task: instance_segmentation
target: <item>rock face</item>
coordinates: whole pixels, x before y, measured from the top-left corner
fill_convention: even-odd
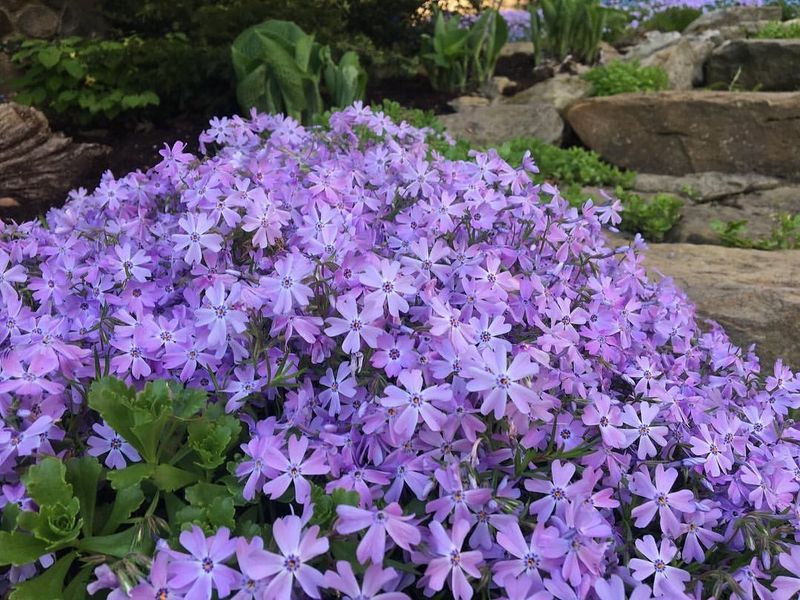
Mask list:
[[[535,104],[544,102],[552,105],[560,112],[576,101],[588,96],[591,84],[582,77],[577,75],[563,74],[558,74],[553,77],[535,85],[513,96],[506,101],[510,104]]]
[[[711,54],[715,45],[712,36],[701,35],[681,37],[678,41],[651,54],[641,61],[642,66],[654,66],[662,68],[668,74],[670,90],[689,90],[694,87],[702,85],[704,78],[703,67]]]
[[[52,132],[44,115],[38,110],[13,103],[0,104],[0,197],[5,200],[0,207],[0,216],[15,219],[33,216],[46,206],[64,201],[69,190],[81,184],[93,181],[100,173],[110,150],[108,147],[96,144],[79,144],[60,134]]]
[[[746,348],[753,343],[757,343],[756,352],[762,360],[763,369],[771,370],[771,362],[782,356],[791,366],[800,367],[800,251],[786,251],[766,252],[721,247],[684,244],[655,244],[650,246],[645,256],[645,263],[651,273],[659,273],[674,279],[696,305],[700,316],[721,323],[734,342]]]
[[[770,21],[780,21],[782,17],[782,10],[780,6],[740,6],[718,10],[701,15],[684,30],[683,34],[695,34],[710,30],[718,30],[725,39],[730,39],[738,37],[743,37],[747,34],[756,32],[766,23]]]
[[[644,40],[633,46],[625,56],[625,60],[641,60],[666,47],[676,42],[681,38],[681,34],[675,31],[671,32],[649,31],[645,34]]]
[[[658,175],[643,173],[637,174],[632,187],[633,191],[647,193],[668,193],[682,196],[697,203],[718,201],[732,196],[775,189],[785,185],[785,180],[751,173],[738,174],[714,172],[704,172],[678,176]]]
[[[525,136],[534,137],[550,143],[560,143],[564,127],[564,123],[555,108],[550,103],[532,102],[524,105],[501,104],[483,107],[472,107],[454,114],[444,115],[439,117],[451,135],[465,139],[474,144],[485,146],[496,145],[514,137]]]
[[[713,221],[727,222],[746,221],[746,229],[743,235],[751,239],[761,239],[769,237],[776,226],[776,219],[779,214],[800,214],[800,186],[780,186],[772,189],[748,192],[728,197],[720,201],[701,203],[687,201],[681,209],[682,218],[678,223],[666,236],[666,240],[672,242],[685,242],[697,244],[718,244],[722,242],[720,235],[710,226]]]
[[[656,93],[630,94],[580,100],[567,110],[565,118],[584,144],[615,165],[647,173],[675,175],[712,171],[731,173],[752,172],[779,177],[800,178],[800,155],[797,151],[797,141],[800,137],[800,93],[672,91]]]
[[[712,53],[706,65],[706,81],[709,86],[729,86],[733,81],[736,88],[747,89],[757,88],[766,91],[794,91],[800,89],[800,39],[741,39],[726,42]]]

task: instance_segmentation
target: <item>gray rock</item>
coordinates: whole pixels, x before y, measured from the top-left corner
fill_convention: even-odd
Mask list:
[[[721,200],[729,197],[747,193],[774,189],[785,185],[785,181],[781,179],[752,173],[740,173],[702,172],[680,176],[658,175],[643,173],[637,174],[633,187],[633,191],[647,193],[668,193],[681,196],[696,203],[701,203]]]
[[[20,32],[29,37],[38,38],[44,38],[52,36],[58,31],[60,20],[58,15],[52,10],[44,6],[34,4],[26,7],[18,14],[16,24]]]
[[[677,32],[648,31],[645,35],[643,40],[632,47],[624,56],[625,60],[641,60],[666,47],[674,43],[681,38],[681,34]]]
[[[500,52],[499,56],[503,57],[518,54],[524,54],[533,56],[534,52],[534,46],[532,42],[524,41],[518,42],[510,42],[504,45]]]
[[[587,97],[592,85],[580,76],[567,74],[558,74],[553,77],[524,90],[505,101],[510,104],[527,104],[544,102],[553,105],[560,112],[576,101]]]
[[[681,37],[678,41],[652,54],[641,61],[643,66],[656,66],[665,70],[669,79],[670,89],[679,90],[688,90],[701,85],[703,81],[703,66],[711,54],[715,46],[714,42],[708,35]]]
[[[441,121],[453,136],[463,138],[477,145],[486,146],[498,145],[514,137],[528,136],[537,138],[549,143],[560,143],[564,127],[564,123],[557,111],[552,105],[545,103],[531,103],[524,105],[501,104],[484,107],[473,107],[458,113],[440,116]]]
[[[721,244],[720,235],[712,229],[711,222],[718,221],[722,223],[737,221],[747,221],[745,237],[752,239],[761,239],[769,237],[775,228],[777,215],[782,214],[800,214],[800,186],[785,186],[772,189],[733,196],[721,201],[701,204],[688,202],[682,209],[682,220],[666,235],[666,240],[672,242],[683,242],[699,244]]]
[[[580,100],[566,110],[566,120],[584,144],[615,165],[641,172],[676,175],[713,171],[732,173],[752,172],[778,177],[800,179],[800,155],[797,151],[797,141],[800,137],[800,93],[778,92],[739,92],[671,91],[655,93],[628,94]]]
[[[712,53],[706,65],[706,83],[710,86],[719,86],[726,88],[733,84],[738,89],[757,89],[767,91],[794,91],[800,89],[800,39],[741,39],[726,42]]]
[[[783,357],[791,366],[800,367],[800,250],[767,252],[729,248],[718,246],[683,244],[652,244],[645,255],[645,264],[652,275],[661,275],[673,278],[695,304],[700,317],[715,320],[723,326],[734,342],[746,348],[753,343],[757,344],[756,351],[767,369],[777,357]]]
[[[745,36],[749,33],[755,33],[768,22],[781,20],[782,10],[780,6],[741,6],[732,7],[703,14],[693,22],[684,30],[683,34],[695,34],[714,29],[719,31],[726,40]]]
[[[447,103],[451,108],[457,112],[459,112],[476,107],[488,106],[491,102],[488,98],[481,96],[460,96],[451,100]]]

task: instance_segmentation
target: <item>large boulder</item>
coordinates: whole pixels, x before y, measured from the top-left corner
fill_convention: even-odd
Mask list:
[[[800,89],[800,39],[740,39],[727,42],[712,52],[706,64],[706,83],[710,86],[722,86],[726,88],[731,85],[741,89],[758,89],[766,91],[794,91]]]
[[[0,197],[4,200],[0,205],[0,216],[17,219],[32,217],[49,206],[63,202],[69,190],[79,185],[93,183],[102,171],[110,149],[104,145],[75,143],[69,138],[51,131],[46,117],[36,109],[11,102],[0,104]]]
[[[731,39],[745,36],[757,32],[769,21],[779,21],[782,17],[782,8],[778,6],[738,6],[710,12],[700,16],[683,31],[684,35],[701,33],[705,31],[716,30],[726,39]]]
[[[626,94],[581,100],[566,110],[566,119],[584,144],[615,165],[647,173],[680,175],[708,171],[717,171],[729,173],[752,172],[779,177],[800,178],[800,155],[797,151],[797,141],[800,137],[800,93],[778,92],[738,92],[671,91],[655,93]]]
[[[645,255],[645,265],[651,273],[672,277],[695,304],[701,317],[715,320],[723,326],[734,342],[746,348],[753,343],[757,344],[756,351],[765,366],[771,370],[771,362],[781,356],[793,367],[800,367],[800,251],[785,251],[767,252],[703,245],[681,244],[652,244]]]
[[[688,90],[703,84],[704,76],[703,67],[714,49],[715,43],[713,36],[703,34],[698,36],[685,36],[673,43],[649,55],[640,62],[644,66],[653,66],[662,68],[668,75],[670,89],[677,90]]]
[[[551,104],[560,112],[573,103],[588,96],[592,85],[581,76],[563,73],[559,73],[553,77],[537,84],[518,93],[505,101],[510,104],[523,104],[527,105],[545,103]]]
[[[647,31],[642,40],[630,48],[624,56],[625,60],[641,60],[670,45],[681,39],[681,34],[678,32]]]
[[[482,107],[471,107],[454,114],[442,115],[441,120],[450,134],[458,138],[463,138],[474,144],[485,146],[497,145],[515,137],[525,136],[534,137],[549,143],[559,144],[563,135],[564,123],[558,112],[551,104],[540,102],[532,102],[524,105],[500,104]]]
[[[678,176],[660,175],[645,173],[637,173],[632,186],[633,191],[644,193],[667,193],[680,196],[697,203],[713,202],[744,194],[769,190],[785,186],[785,181],[779,178],[765,176],[753,173],[737,173],[703,172]]]

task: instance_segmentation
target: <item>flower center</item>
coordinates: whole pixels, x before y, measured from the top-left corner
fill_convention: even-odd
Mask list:
[[[290,572],[294,572],[298,570],[301,563],[300,558],[293,554],[289,554],[286,558],[284,562],[284,566],[286,570]]]
[[[206,573],[210,573],[213,569],[214,568],[214,564],[210,557],[205,557],[202,561],[202,568]]]

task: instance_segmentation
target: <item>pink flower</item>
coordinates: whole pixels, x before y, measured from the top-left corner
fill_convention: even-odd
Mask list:
[[[643,581],[654,574],[654,581],[653,588],[656,595],[670,595],[679,596],[683,594],[685,583],[691,579],[690,574],[684,570],[668,566],[677,553],[677,547],[668,539],[663,537],[659,549],[652,535],[647,535],[641,540],[636,540],[635,547],[644,555],[647,560],[637,558],[631,559],[629,565],[633,571],[633,577],[639,581]]]
[[[402,509],[398,503],[394,502],[381,509],[375,508],[368,510],[346,505],[338,505],[337,512],[339,519],[335,528],[339,533],[348,534],[368,528],[367,532],[357,547],[356,555],[359,561],[364,563],[370,558],[375,565],[381,565],[386,553],[386,533],[399,547],[411,551],[411,546],[420,543],[421,536],[417,527],[410,523],[413,517],[403,515]]]

